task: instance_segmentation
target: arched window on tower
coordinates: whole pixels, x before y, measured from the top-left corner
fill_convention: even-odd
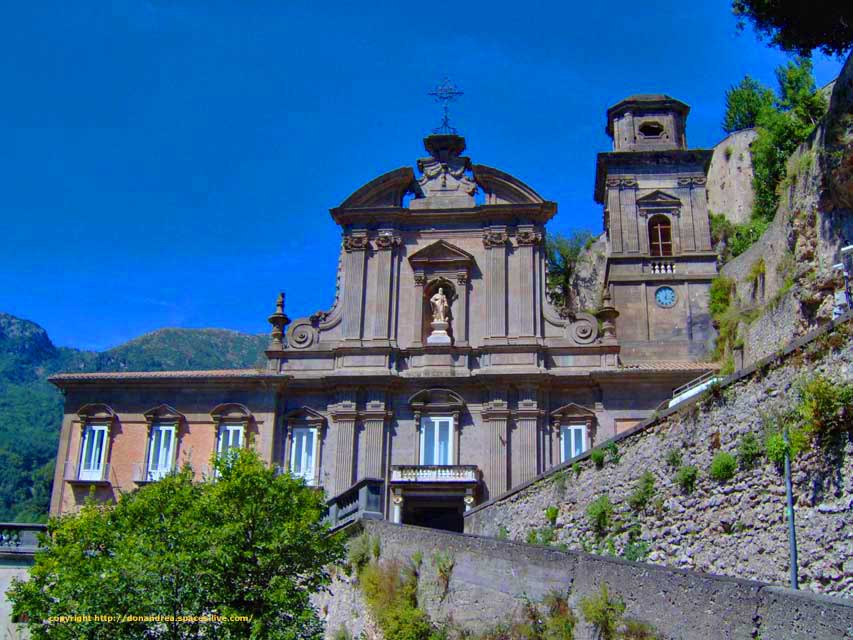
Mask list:
[[[667,256],[673,255],[672,235],[671,224],[668,218],[663,215],[655,215],[648,222],[650,255],[654,257]]]

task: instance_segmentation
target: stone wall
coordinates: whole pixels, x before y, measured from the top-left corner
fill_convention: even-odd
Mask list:
[[[750,147],[757,134],[754,129],[744,129],[730,134],[715,146],[707,177],[708,208],[710,213],[723,214],[733,223],[743,223],[748,221],[751,214],[754,197],[752,186],[753,171],[752,167]]]
[[[714,576],[569,551],[375,521],[363,521],[366,531],[381,538],[381,562],[393,559],[408,563],[416,551],[424,556],[419,573],[418,603],[436,624],[451,623],[455,630],[481,631],[520,616],[524,601],[538,602],[551,591],[568,592],[569,603],[580,619],[575,635],[576,640],[593,640],[597,634],[580,616],[579,601],[583,596],[596,593],[602,583],[627,604],[626,616],[652,623],[663,637],[696,640],[728,638],[760,638],[764,640],[839,639],[853,626],[853,604],[843,600],[827,598],[744,580]],[[363,633],[371,639],[379,637],[364,609],[355,579],[342,576],[333,583],[333,595],[324,596],[316,601],[326,620],[328,639],[344,625],[354,638]],[[454,560],[447,590],[444,595],[432,561],[438,551]]]
[[[796,400],[796,384],[805,374],[821,373],[833,379],[853,380],[853,347],[848,339],[853,329],[849,314],[842,325],[831,325],[793,344],[782,358],[732,377],[716,396],[709,393],[684,403],[616,438],[619,460],[597,469],[587,454],[579,458],[577,465],[563,465],[515,491],[486,503],[466,514],[466,532],[525,541],[530,531],[547,527],[545,509],[552,505],[560,510],[553,530],[554,544],[620,554],[627,549],[629,524],[639,526],[639,540],[648,547],[648,562],[787,585],[788,555],[784,481],[776,467],[763,458],[752,470],[738,470],[733,480],[722,484],[712,480],[707,473],[712,459],[719,450],[735,453],[745,433],[752,433],[763,443],[768,416],[789,409]],[[812,449],[794,461],[793,476],[802,588],[825,594],[853,597],[853,443],[849,438],[836,458]],[[609,496],[617,523],[603,541],[595,536],[586,516],[586,508],[596,497]],[[675,482],[675,471],[665,460],[670,450],[680,451],[683,465],[695,465],[699,472],[694,493],[686,495]],[[655,475],[655,492],[647,507],[634,514],[627,501],[645,470]],[[840,351],[829,350],[829,345],[844,344]]]
[[[4,557],[0,553],[0,640],[24,640],[30,636],[23,627],[12,622],[11,603],[4,595],[11,586],[13,579],[25,579],[32,561],[22,562],[20,558],[9,559]]]

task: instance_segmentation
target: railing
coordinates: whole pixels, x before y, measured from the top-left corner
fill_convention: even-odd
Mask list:
[[[65,462],[63,479],[68,482],[86,484],[108,484],[110,476],[110,464],[104,464],[99,472],[94,472],[86,470],[80,470],[77,464],[70,462]]]
[[[176,469],[166,469],[150,470],[146,464],[142,463],[133,463],[132,477],[133,483],[143,484],[157,481],[167,476],[176,472]]]
[[[7,554],[13,554],[30,555],[34,553],[38,547],[38,534],[46,530],[46,525],[40,524],[0,523],[0,555]]]
[[[391,482],[427,483],[434,482],[443,482],[477,483],[477,465],[396,465],[391,467]]]
[[[677,388],[673,392],[673,397],[668,403],[668,407],[672,407],[679,403],[704,391],[710,387],[716,382],[722,379],[715,371],[710,371],[695,379]]]
[[[332,530],[340,528],[360,518],[383,519],[383,507],[384,481],[376,478],[365,478],[360,481],[344,492],[327,501],[328,511],[327,520]]]
[[[674,262],[668,261],[652,261],[647,263],[648,271],[653,274],[674,274],[676,270]]]

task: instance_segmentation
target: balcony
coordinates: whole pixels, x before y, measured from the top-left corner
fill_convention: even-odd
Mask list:
[[[393,465],[391,469],[391,483],[428,484],[434,483],[447,484],[476,484],[478,480],[478,469],[476,465]]]
[[[148,469],[147,465],[143,463],[134,463],[133,467],[132,476],[133,482],[139,485],[158,481],[168,475],[175,473],[175,469],[152,470]]]
[[[674,274],[676,270],[675,262],[666,260],[653,260],[645,263],[644,268],[645,272],[653,274]]]
[[[361,518],[383,519],[383,505],[384,483],[380,478],[364,478],[349,489],[327,501],[327,505],[329,510],[326,519],[331,530],[339,529]]]
[[[76,463],[69,462],[65,462],[63,477],[65,481],[73,484],[88,485],[110,485],[110,464],[104,464],[100,470],[88,470],[80,469]]]
[[[38,546],[38,534],[46,531],[46,525],[40,524],[0,523],[0,559],[9,560],[23,559],[21,560],[31,559]]]

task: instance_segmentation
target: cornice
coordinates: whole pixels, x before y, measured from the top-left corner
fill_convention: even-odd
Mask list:
[[[667,171],[675,173],[684,170],[690,165],[698,165],[703,176],[707,174],[713,151],[708,149],[687,149],[685,150],[629,151],[621,152],[602,152],[597,154],[594,190],[594,198],[597,203],[604,204],[605,180],[608,173],[613,167],[646,166],[664,167]]]
[[[368,227],[384,223],[396,225],[401,230],[411,227],[416,228],[433,224],[466,223],[490,224],[495,223],[514,224],[520,219],[528,219],[543,225],[556,214],[558,204],[548,201],[540,203],[506,204],[480,205],[470,208],[438,209],[410,209],[401,207],[334,208],[329,211],[332,218],[340,226],[353,225]]]

